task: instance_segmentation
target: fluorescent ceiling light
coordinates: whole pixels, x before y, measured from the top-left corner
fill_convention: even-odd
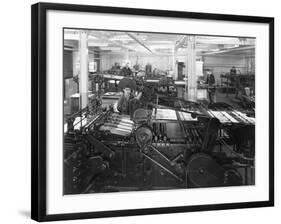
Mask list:
[[[162,49],[160,48],[165,49],[172,49],[173,46],[171,45],[165,44],[167,45],[149,45],[151,44],[147,45],[149,48],[156,49]]]
[[[239,46],[238,44],[235,45],[231,45],[233,46],[225,47],[228,49],[240,47]]]
[[[116,41],[130,41],[133,39],[127,35],[118,35],[110,38],[109,39],[109,40]]]
[[[110,38],[109,39],[109,40],[116,41],[133,41],[133,40],[129,35],[125,34],[123,35],[117,35]],[[139,35],[135,34],[135,37],[143,41],[145,41],[147,38],[147,36],[143,35]]]
[[[88,35],[88,39],[91,40],[96,40],[99,39],[94,36]]]
[[[108,45],[108,43],[103,42],[89,41],[88,44],[88,46],[92,46],[107,47]]]
[[[104,50],[108,50],[117,51],[122,49],[119,47],[102,47],[99,49]]]
[[[160,40],[156,40],[154,41],[148,40],[147,43],[151,44],[151,43],[156,45],[157,44],[173,44],[173,42],[172,41]]]

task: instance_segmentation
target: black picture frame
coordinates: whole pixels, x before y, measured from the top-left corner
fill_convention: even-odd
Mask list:
[[[31,122],[32,131],[31,135],[32,151],[31,159],[32,163],[31,170],[32,177],[31,188],[32,195],[31,206],[31,218],[38,221],[46,221],[78,219],[108,217],[156,214],[214,210],[262,207],[274,206],[274,18],[233,15],[188,12],[178,11],[169,11],[145,9],[109,7],[82,5],[45,3],[32,4],[31,19],[31,24],[32,28],[31,33],[32,38],[31,51],[32,67],[31,74],[31,83],[32,107]],[[89,13],[104,13],[130,15],[176,18],[184,18],[239,22],[248,22],[268,24],[269,28],[269,104],[269,181],[269,200],[264,201],[203,205],[189,206],[166,207],[139,209],[79,213],[57,214],[48,215],[46,212],[46,174],[46,146],[47,142],[46,135],[47,122],[46,87],[46,41],[47,33],[46,29],[47,23],[47,18],[46,14],[48,10],[58,10]]]

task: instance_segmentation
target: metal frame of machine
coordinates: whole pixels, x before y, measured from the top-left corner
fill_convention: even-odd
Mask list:
[[[84,109],[68,118],[68,127],[65,131],[65,168],[64,173],[65,189],[64,194],[111,192],[108,188],[114,191],[145,190],[220,186],[249,185],[254,184],[255,140],[255,122],[254,118],[231,108],[226,111],[221,111],[221,105],[212,105],[212,109],[206,109],[200,104],[174,98],[174,103],[182,106],[178,109],[158,104],[149,109],[137,109],[130,120],[129,116],[123,116],[111,111],[97,113],[91,116],[88,109]],[[158,177],[154,172],[160,173],[165,172],[169,177]],[[179,183],[171,183],[170,176]],[[141,160],[135,159],[135,154],[141,156]],[[243,169],[243,176],[239,174],[238,169]],[[129,171],[127,168],[127,163],[132,163]],[[174,133],[170,132],[171,128],[178,131]],[[157,180],[164,183],[158,186]],[[134,176],[140,176],[135,180],[130,174]],[[196,157],[197,166],[193,166]],[[91,163],[88,167],[83,165]],[[87,123],[82,121],[88,119]],[[141,172],[139,166],[143,167]],[[145,167],[149,171],[144,171]],[[120,178],[115,178],[119,174]]]
[[[225,209],[274,206],[274,83],[274,18],[180,12],[142,9],[119,8],[81,5],[75,5],[44,3],[39,3],[32,6],[32,130],[32,203],[31,213],[32,219],[39,221],[46,221],[91,218],[153,214]],[[219,21],[251,22],[268,24],[270,41],[269,68],[269,118],[269,188],[269,200],[263,201],[190,206],[185,206],[124,210],[47,215],[46,184],[46,146],[47,142],[46,133],[47,124],[46,95],[46,14],[48,10],[63,10],[81,12],[94,12],[146,16],[157,16],[200,19],[211,19]],[[244,113],[228,108],[224,111],[219,110],[222,105],[215,105],[211,108],[179,100],[177,105],[172,105],[164,99],[157,99],[157,103],[153,102],[144,109],[133,114],[133,121],[110,111],[104,111],[94,107],[88,107],[68,117],[64,135],[65,143],[64,157],[65,175],[73,179],[73,184],[68,188],[64,189],[65,194],[72,193],[91,193],[136,190],[155,190],[172,189],[165,186],[152,186],[145,184],[149,181],[143,177],[139,187],[123,185],[118,181],[129,175],[126,163],[118,167],[116,161],[121,161],[125,163],[126,159],[119,159],[128,156],[141,162],[137,168],[143,173],[150,174],[153,170],[157,170],[157,175],[164,176],[172,183],[173,189],[175,181],[179,183],[178,188],[225,186],[241,185],[242,180],[246,185],[253,182],[251,172],[254,165],[254,153],[251,149],[253,141],[245,151],[244,145],[231,144],[231,139],[236,138],[241,127],[254,128],[254,121]],[[168,133],[167,125],[174,125],[178,125],[184,136],[176,136]],[[207,173],[204,166],[207,162],[216,173],[218,178],[212,179]],[[236,172],[236,168],[249,170],[243,178]],[[173,119],[161,115],[161,111],[172,111]],[[229,150],[229,154],[222,156],[220,149],[221,144]],[[170,154],[168,149],[172,146],[179,145],[179,151]],[[114,177],[112,182],[105,182],[108,176]],[[185,150],[180,147],[189,147],[188,156]],[[134,149],[133,153],[127,149]],[[80,173],[76,177],[73,173]],[[121,185],[112,185],[117,182]],[[151,164],[146,167],[147,163]]]

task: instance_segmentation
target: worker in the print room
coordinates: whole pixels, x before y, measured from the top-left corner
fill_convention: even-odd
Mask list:
[[[209,69],[206,73],[207,77],[206,75],[206,84],[208,84],[208,88],[207,88],[209,103],[210,105],[214,103],[215,101],[215,94],[216,90],[215,83],[215,78],[213,74]]]
[[[119,86],[119,88],[122,89],[122,94],[118,101],[114,106],[114,110],[115,112],[119,112],[121,114],[132,115],[134,111],[138,108],[140,97],[141,99],[142,93],[143,92],[139,92],[135,91],[136,87],[136,83],[133,79],[129,78],[124,78],[120,81]]]
[[[132,76],[133,73],[131,69],[130,68],[130,62],[126,62],[122,69],[121,68],[120,74],[121,76],[128,77]]]
[[[237,71],[235,66],[232,66],[231,70],[230,68],[230,75],[236,75]]]

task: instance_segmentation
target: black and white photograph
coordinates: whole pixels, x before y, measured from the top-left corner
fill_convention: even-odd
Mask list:
[[[274,18],[242,15],[165,10],[49,3],[32,4],[31,93],[31,140],[32,146],[31,169],[31,218],[38,221],[48,221],[190,212],[274,206]]]
[[[281,184],[281,149],[281,100],[281,65],[280,61],[281,19],[280,8],[274,0],[256,2],[241,0],[231,2],[220,0],[188,1],[184,0],[164,1],[138,0],[97,0],[27,1],[13,0],[4,2],[2,8],[1,65],[1,150],[1,210],[0,223],[30,223],[51,222],[55,224],[142,224],[146,223],[173,224],[208,224],[267,223],[281,218],[281,200],[277,190]]]
[[[61,105],[63,109],[63,167],[63,195],[106,193],[137,191],[158,191],[182,189],[229,187],[239,187],[247,185],[255,186],[255,94],[256,48],[256,38],[249,36],[224,36],[190,33],[151,32],[122,30],[91,29],[63,27],[63,70],[61,76],[63,80],[63,101]]]

